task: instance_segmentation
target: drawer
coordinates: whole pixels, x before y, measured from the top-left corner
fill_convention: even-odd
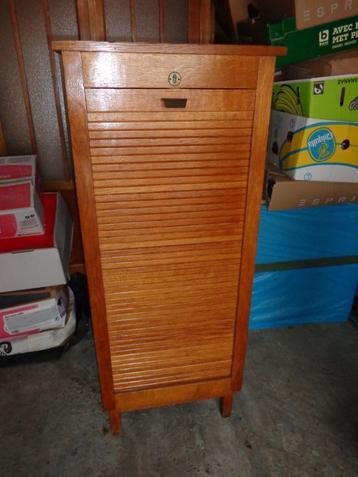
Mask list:
[[[253,56],[217,55],[198,55],[156,54],[145,54],[135,55],[128,53],[109,53],[105,52],[94,54],[85,52],[81,54],[85,87],[134,88],[171,88],[173,84],[177,88],[256,88],[258,65],[258,58]],[[175,82],[170,83],[170,73],[176,73]]]
[[[252,111],[254,107],[255,97],[255,91],[249,90],[198,90],[182,89],[178,90],[158,89],[91,89],[86,89],[86,99],[88,112],[159,112],[176,112],[197,111],[203,112],[212,111]]]

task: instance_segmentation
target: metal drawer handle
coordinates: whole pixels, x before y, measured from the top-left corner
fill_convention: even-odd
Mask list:
[[[162,98],[162,102],[163,102],[165,107],[168,108],[185,108],[187,103],[187,98]]]

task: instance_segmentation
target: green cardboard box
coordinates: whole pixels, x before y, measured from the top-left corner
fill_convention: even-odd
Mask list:
[[[356,75],[343,75],[302,80],[284,81],[274,83],[273,90],[273,94],[272,109],[300,116],[329,120],[358,122],[358,74]]]
[[[268,42],[273,45],[280,45],[288,47],[288,55],[277,58],[277,66],[281,66],[348,49],[358,46],[358,16],[355,16],[301,30],[297,30],[294,16],[280,22],[268,25]]]

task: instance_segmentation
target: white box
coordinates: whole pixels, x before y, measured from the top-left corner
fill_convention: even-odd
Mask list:
[[[6,299],[10,299],[16,305],[0,307],[0,339],[13,338],[17,336],[27,336],[31,334],[50,329],[61,328],[65,325],[69,302],[68,291],[68,287],[54,287],[48,290],[44,290],[40,299],[32,299],[31,294],[25,293],[25,297],[17,294],[11,296],[0,297],[1,303],[6,303]],[[41,296],[41,291],[39,290],[37,295]],[[24,302],[17,304],[24,299],[25,298]]]
[[[44,232],[43,223],[43,207],[37,191],[31,179],[26,180],[12,181],[0,181],[0,239],[31,235],[41,234]]]
[[[59,329],[53,330],[45,331],[20,338],[0,339],[0,356],[11,356],[13,355],[39,351],[50,349],[63,345],[75,331],[76,325],[76,317],[73,293],[70,291],[70,302],[68,312],[68,319],[64,327]]]
[[[45,220],[45,233],[41,236],[20,237],[6,240],[0,240],[0,292],[6,292],[16,290],[21,290],[66,284],[68,277],[68,268],[72,246],[73,224],[67,207],[61,195],[56,193],[47,193],[42,195]]]

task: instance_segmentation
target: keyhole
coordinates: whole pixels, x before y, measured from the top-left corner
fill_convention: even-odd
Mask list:
[[[168,77],[168,81],[171,86],[177,86],[179,85],[181,81],[181,77],[180,73],[176,72],[171,72]]]

